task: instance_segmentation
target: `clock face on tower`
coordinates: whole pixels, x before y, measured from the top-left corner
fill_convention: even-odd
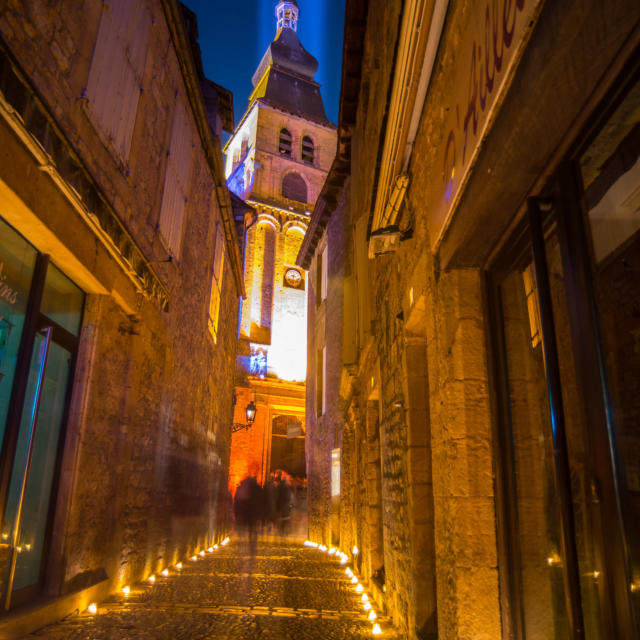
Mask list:
[[[292,287],[297,288],[299,287],[302,279],[302,276],[298,270],[293,268],[288,268],[285,272],[284,276],[286,284]]]

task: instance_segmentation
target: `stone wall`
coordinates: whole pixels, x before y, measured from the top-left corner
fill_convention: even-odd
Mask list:
[[[390,614],[404,637],[482,640],[512,636],[519,604],[508,589],[514,562],[530,563],[529,553],[516,558],[509,541],[496,539],[510,517],[498,506],[496,472],[503,454],[492,436],[500,421],[498,408],[492,410],[489,367],[499,355],[489,353],[484,270],[491,267],[492,252],[505,247],[523,216],[526,195],[546,193],[549,178],[584,133],[605,94],[628,76],[623,67],[638,52],[638,4],[620,0],[603,10],[599,2],[477,3],[450,1],[407,174],[410,181],[398,220],[406,235],[395,252],[367,260],[367,230],[378,185],[378,167],[384,162],[382,150],[390,107],[390,94],[404,2],[368,3],[356,126],[345,132],[350,144],[350,196],[344,209],[331,207],[332,216],[347,216],[353,234],[337,245],[352,251],[358,313],[344,316],[345,335],[356,343],[356,358],[347,357],[326,376],[340,376],[340,399],[330,400],[342,406],[342,474],[340,547],[347,550],[356,544],[361,552],[353,560],[381,607]],[[461,122],[467,109],[467,141],[481,145],[446,228],[429,222],[444,199],[443,186],[450,178],[441,164],[447,122],[458,98],[453,91],[461,80],[470,101],[459,104]],[[499,6],[511,19],[526,6],[522,54],[506,83],[491,88],[484,47],[497,24],[488,20],[474,33],[471,14],[486,6],[487,16]],[[488,128],[471,132],[490,91],[505,89]],[[547,585],[523,604],[552,618]],[[327,501],[318,490],[318,519],[313,530],[327,542]],[[348,259],[342,291],[332,293],[347,302],[351,286]],[[323,333],[321,314],[311,318],[312,330]],[[461,52],[476,39],[473,57],[463,58]],[[357,14],[358,1],[347,2],[347,16]],[[329,449],[319,422],[318,446]],[[563,379],[563,394],[574,393],[573,383]],[[374,571],[383,562],[384,586]],[[519,405],[533,424],[538,417]],[[508,39],[506,20],[498,38]],[[546,575],[538,558],[535,575]],[[346,60],[345,70],[357,67],[355,60]],[[310,345],[308,356],[311,364],[316,350]],[[519,503],[529,516],[532,505]],[[356,42],[344,50],[361,51]],[[596,58],[584,53],[598,50]]]
[[[256,162],[259,166],[256,171],[256,177],[253,196],[260,200],[282,200],[281,191],[281,180],[288,171],[295,171],[304,178],[307,185],[307,203],[315,203],[335,155],[335,128],[325,125],[321,125],[278,109],[260,104],[259,108],[256,141]],[[292,156],[284,156],[278,152],[279,136],[281,128],[285,128],[292,134]],[[311,137],[314,142],[314,162],[311,164],[301,161],[301,142],[304,135]]]
[[[341,447],[344,406],[339,402],[343,346],[344,304],[342,288],[345,276],[349,268],[348,259],[348,239],[349,234],[346,193],[343,193],[337,208],[327,227],[308,272],[308,325],[309,329],[307,355],[307,395],[306,399],[307,441],[306,451],[308,476],[309,534],[312,539],[327,544],[336,544],[340,536],[339,526],[332,525],[332,512],[336,518],[341,506],[331,499],[331,479],[332,449]],[[324,414],[320,415],[317,403],[317,376],[318,352],[326,348],[326,378],[323,382],[327,401]],[[317,259],[327,246],[327,298],[318,305],[317,300],[318,279]]]
[[[125,166],[95,129],[83,99],[103,4],[92,2],[7,2],[0,11],[0,34],[84,168],[122,222],[168,292],[168,311],[142,295],[101,237],[92,234],[72,200],[29,158],[7,153],[17,139],[3,128],[0,176],[24,208],[9,221],[86,290],[87,295],[63,459],[46,589],[53,595],[87,587],[106,576],[111,589],[144,578],[227,531],[226,484],[229,456],[238,295],[231,252],[237,250],[226,240],[217,343],[207,329],[216,229],[224,222],[214,177],[190,102],[179,60],[191,54],[175,46],[166,17],[171,3],[149,0],[144,3],[153,20],[130,155]],[[187,109],[192,140],[192,162],[179,260],[166,261],[167,251],[157,232],[175,96]]]
[[[386,610],[406,638],[500,638],[491,457],[490,453],[487,378],[478,273],[465,271],[439,278],[430,254],[421,198],[429,176],[418,171],[405,201],[406,216],[413,225],[413,238],[404,242],[397,254],[364,261],[356,245],[367,240],[356,232],[361,216],[368,215],[373,196],[380,137],[384,124],[384,102],[373,97],[387,95],[397,37],[401,2],[369,7],[357,125],[352,140],[350,195],[344,209],[335,208],[328,229],[339,219],[348,218],[347,227],[356,229],[355,235],[332,239],[341,255],[342,276],[355,276],[359,305],[356,315],[344,318],[344,335],[357,342],[357,362],[352,364],[345,352],[341,365],[328,369],[328,380],[340,377],[340,401],[334,402],[335,410],[341,405],[342,488],[340,500],[340,547],[350,549],[356,544],[361,552],[354,560],[381,607]],[[314,533],[328,542],[328,503],[320,488],[314,493],[309,494],[318,502]],[[315,327],[317,344],[329,329],[327,319],[309,305],[310,327]],[[329,448],[326,425],[316,420],[314,442],[326,458]],[[315,396],[309,375],[307,409],[311,413]],[[314,372],[315,347],[309,345],[309,372]],[[343,300],[347,297],[346,287],[328,294]],[[330,265],[333,244],[329,234]]]

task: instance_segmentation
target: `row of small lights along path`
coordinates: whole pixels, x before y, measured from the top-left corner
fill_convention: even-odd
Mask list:
[[[105,601],[31,634],[28,638],[45,638],[49,640],[162,640],[215,640],[222,639],[247,640],[342,640],[378,637],[398,639],[388,619],[382,616],[349,564],[347,554],[314,543],[264,538],[252,546],[247,540],[238,539],[207,550],[198,550],[189,558],[140,583],[125,588]]]

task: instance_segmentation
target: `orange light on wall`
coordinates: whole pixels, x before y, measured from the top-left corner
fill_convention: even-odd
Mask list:
[[[252,417],[251,428],[233,429],[232,434],[232,440],[230,453],[228,487],[230,493],[233,497],[238,485],[248,475],[255,475],[260,484],[264,483],[263,473],[264,439],[268,410],[257,406],[254,391],[250,388],[236,387],[235,392],[237,400],[234,411],[234,422],[243,423]]]

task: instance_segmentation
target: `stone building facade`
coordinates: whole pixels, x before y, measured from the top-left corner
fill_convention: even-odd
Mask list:
[[[229,460],[238,301],[243,291],[241,259],[231,197],[225,186],[220,140],[222,127],[233,128],[230,94],[202,75],[195,17],[174,0],[5,2],[0,9],[0,417],[0,505],[3,511],[0,566],[3,601],[0,634],[13,638],[158,571],[226,534],[228,525],[226,482]]]
[[[314,290],[323,290],[322,278],[310,277],[307,401],[307,438],[324,476],[309,496],[310,536],[317,541],[361,550],[352,558],[376,599],[408,637],[468,640],[503,638],[636,638],[640,632],[640,531],[638,527],[638,379],[638,219],[640,7],[635,2],[519,2],[397,1],[374,3],[347,0],[338,155],[316,205],[297,263],[314,274],[320,259],[328,262],[327,296],[314,305]],[[340,484],[329,487],[327,471],[341,463]],[[326,366],[317,366],[324,344]],[[318,385],[340,393],[318,394]]]
[[[282,469],[305,484],[306,478],[304,445],[305,441],[306,313],[308,290],[308,273],[296,266],[295,261],[307,228],[310,214],[335,155],[335,126],[327,120],[318,84],[313,79],[319,63],[301,45],[297,37],[298,9],[296,2],[284,1],[276,5],[276,36],[265,53],[252,79],[254,88],[247,110],[225,147],[227,184],[232,191],[254,209],[245,216],[244,279],[246,294],[240,315],[235,421],[238,425],[247,424],[245,408],[253,400],[257,407],[256,419],[250,429],[238,428],[233,437],[229,485],[231,492],[247,474],[256,475],[261,483],[273,470]]]

